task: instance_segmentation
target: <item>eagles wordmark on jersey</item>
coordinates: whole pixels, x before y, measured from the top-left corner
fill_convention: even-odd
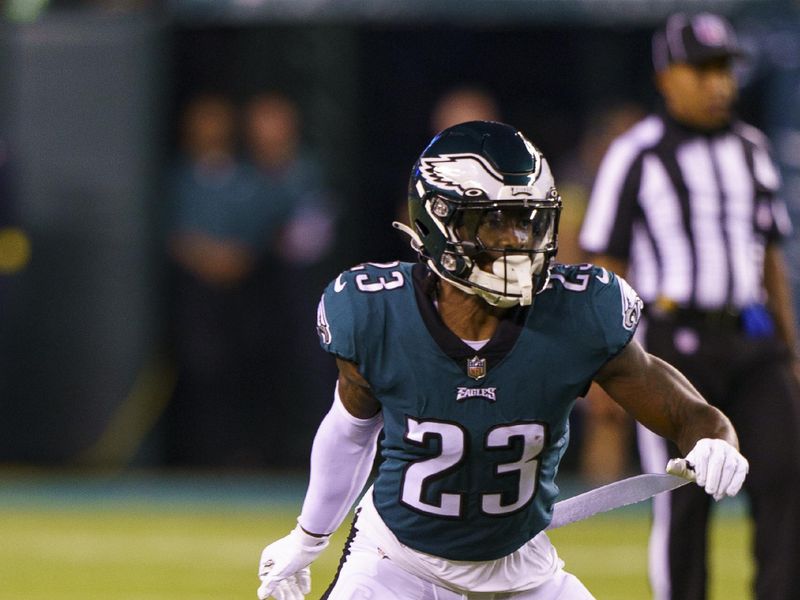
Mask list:
[[[554,479],[569,438],[568,416],[577,397],[585,392],[596,372],[630,342],[641,313],[641,301],[624,279],[593,265],[554,265],[547,286],[535,297],[534,306],[509,309],[491,340],[477,352],[454,334],[440,320],[432,295],[439,279],[423,264],[398,263],[364,264],[342,273],[325,290],[318,309],[318,330],[324,350],[356,364],[382,406],[385,432],[381,445],[382,460],[374,488],[374,503],[383,520],[401,542],[412,548],[452,560],[492,560],[515,551],[548,525],[558,490]]]

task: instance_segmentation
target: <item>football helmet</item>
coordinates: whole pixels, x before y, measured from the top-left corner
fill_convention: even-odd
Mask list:
[[[541,152],[517,129],[499,122],[473,121],[452,126],[435,136],[413,167],[408,190],[409,219],[411,227],[398,223],[393,224],[411,237],[411,245],[438,275],[465,292],[478,295],[491,305],[505,308],[517,305],[531,305],[534,295],[544,288],[548,280],[550,264],[557,251],[557,235],[561,201],[548,164]]]

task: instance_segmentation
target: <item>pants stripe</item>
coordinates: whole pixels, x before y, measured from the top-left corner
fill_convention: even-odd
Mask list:
[[[327,600],[336,584],[340,574],[350,554],[350,547],[358,531],[357,526],[358,516],[361,509],[359,507],[356,511],[348,536],[346,540],[336,573],[331,583],[323,595],[320,600]]]

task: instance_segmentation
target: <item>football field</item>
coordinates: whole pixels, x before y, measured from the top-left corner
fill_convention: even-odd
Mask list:
[[[305,481],[300,477],[161,476],[87,477],[0,476],[0,600],[78,600],[97,599],[136,600],[255,599],[257,562],[262,546],[292,529]],[[641,600],[650,597],[645,574],[648,525],[647,507],[643,505],[597,517],[550,533],[568,569],[580,577],[599,600]],[[724,504],[713,529],[712,600],[747,599],[752,568],[748,555],[751,534],[739,504]],[[312,567],[313,590],[309,598],[318,599],[335,572],[347,527],[341,528],[330,547]]]

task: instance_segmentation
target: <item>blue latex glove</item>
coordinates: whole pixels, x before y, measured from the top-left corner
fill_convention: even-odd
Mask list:
[[[754,304],[744,308],[741,312],[742,327],[747,336],[753,338],[759,338],[768,337],[774,334],[775,328],[773,318],[765,306],[761,304]]]

